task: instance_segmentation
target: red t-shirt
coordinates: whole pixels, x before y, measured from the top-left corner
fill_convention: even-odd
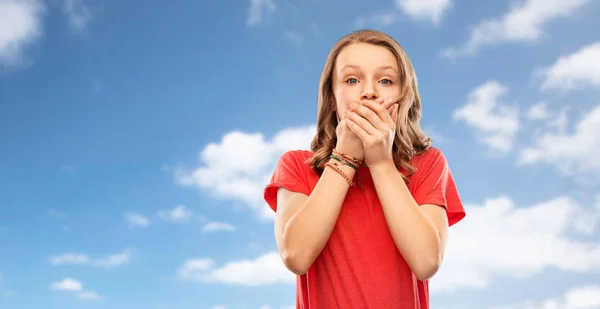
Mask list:
[[[364,191],[357,185],[349,189],[334,229],[325,247],[306,273],[297,277],[297,289],[296,309],[429,309],[429,299],[428,282],[418,280],[414,275],[398,250],[389,231],[373,182],[367,167],[361,167],[357,172],[363,181]],[[441,151],[435,148],[431,148],[422,154],[414,157],[411,163],[417,169],[408,186],[411,193],[418,205],[433,204],[445,207],[448,213],[449,225],[453,225],[466,215],[447,162]],[[277,208],[277,188],[283,187],[291,191],[302,193],[308,197],[320,178],[306,161],[313,154],[308,151],[295,150],[287,152],[280,158],[270,182],[264,190],[264,199],[275,212]]]

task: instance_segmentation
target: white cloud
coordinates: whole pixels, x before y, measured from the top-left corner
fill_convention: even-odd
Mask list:
[[[596,309],[600,308],[600,286],[596,285],[590,285],[586,286],[580,286],[569,289],[560,297],[549,298],[543,301],[527,301],[516,304],[494,308],[495,309]]]
[[[444,13],[449,10],[452,6],[451,0],[395,0],[396,6],[406,14],[415,20],[424,20],[431,21],[434,25],[438,25],[441,21]]]
[[[82,283],[72,278],[66,278],[61,281],[55,282],[51,284],[50,289],[56,291],[82,291],[83,287]]]
[[[184,262],[184,264],[179,268],[178,273],[179,277],[183,279],[194,279],[198,273],[201,273],[213,267],[214,261],[210,259],[190,259]]]
[[[498,100],[508,91],[506,87],[496,81],[488,81],[475,89],[469,93],[466,103],[455,111],[453,116],[455,120],[461,120],[474,129],[480,141],[488,146],[492,149],[504,153],[509,152],[513,147],[513,143],[515,135],[519,129],[518,109],[502,103]]]
[[[391,25],[396,22],[397,17],[396,12],[390,11],[382,11],[374,13],[366,14],[360,16],[356,19],[354,24],[354,28],[361,29],[367,27],[382,28]]]
[[[232,232],[236,230],[236,228],[232,225],[228,223],[220,222],[209,222],[205,224],[203,228],[203,232],[207,233],[212,232],[221,231]]]
[[[25,48],[41,37],[42,33],[42,15],[45,9],[42,1],[36,0],[0,0],[0,65],[12,66],[21,64],[23,61],[23,53]]]
[[[197,259],[187,260],[180,268],[178,272],[179,278],[207,283],[223,283],[235,285],[250,286],[257,286],[277,284],[294,284],[297,277],[286,268],[277,252],[269,252],[253,260],[243,260],[228,263],[219,268],[215,268],[215,263],[210,259]]]
[[[189,209],[182,205],[179,205],[171,210],[164,210],[158,211],[156,215],[163,220],[172,223],[186,223],[190,221],[194,217],[194,213]]]
[[[125,216],[125,217],[128,223],[131,228],[142,227],[148,227],[150,224],[150,220],[145,216],[137,213],[127,212],[126,211]]]
[[[527,118],[531,120],[543,120],[547,119],[551,117],[551,113],[548,109],[548,105],[546,102],[542,101],[531,106],[527,113]]]
[[[544,34],[544,27],[551,22],[561,18],[567,18],[583,7],[590,0],[573,0],[569,1],[559,0],[525,0],[512,5],[510,10],[503,16],[481,21],[479,24],[471,29],[468,41],[461,48],[449,48],[443,51],[442,55],[446,57],[452,58],[463,55],[469,55],[475,53],[484,46],[509,42],[534,42],[539,40]]]
[[[69,216],[66,213],[62,212],[56,210],[51,208],[51,209],[48,210],[48,214],[51,216],[63,218],[67,218]]]
[[[564,92],[568,92],[581,89],[588,87],[600,87],[600,41],[584,46],[571,54],[561,57],[553,64],[547,67],[536,70],[536,75],[542,78],[541,90],[558,90]]]
[[[79,293],[78,293],[77,297],[84,300],[94,300],[92,301],[98,300],[100,299],[99,295],[95,292],[91,291],[84,291]]]
[[[249,12],[247,20],[247,26],[255,26],[268,21],[275,12],[277,8],[274,0],[251,0],[250,3]]]
[[[75,253],[67,253],[59,255],[53,256],[49,258],[49,262],[54,265],[73,264],[84,265],[89,263],[90,262],[90,258],[87,254]]]
[[[77,293],[77,297],[83,300],[99,300],[100,298],[96,292],[92,291],[88,291],[83,289],[83,284],[79,281],[75,279],[71,278],[66,278],[61,281],[54,282],[50,286],[50,290],[57,291],[61,291],[73,293]]]
[[[122,251],[122,252],[110,255],[109,256],[93,260],[91,264],[95,266],[109,268],[118,266],[126,264],[131,260],[131,249],[126,249]]]
[[[73,31],[78,32],[82,32],[86,30],[88,24],[91,20],[91,14],[87,6],[85,5],[84,0],[64,0],[62,8],[63,13],[65,14],[68,20],[69,25]]]
[[[561,132],[546,132],[536,139],[533,146],[524,149],[520,152],[519,159],[519,164],[526,164],[543,163],[555,165],[559,170],[568,175],[578,174],[597,173],[600,169],[600,139],[598,132],[598,128],[600,128],[600,105],[596,105],[592,110],[588,111],[574,128],[573,133]],[[556,122],[560,125],[566,123],[566,119],[562,113]]]
[[[129,262],[131,258],[131,249],[125,249],[118,253],[95,259],[90,258],[88,254],[80,253],[66,253],[58,255],[52,256],[49,258],[49,262],[54,265],[89,265],[99,267],[110,268],[123,265]]]
[[[530,277],[546,269],[552,268],[570,272],[587,273],[600,272],[600,241],[588,242],[577,240],[574,235],[589,236],[594,234],[600,220],[600,202],[597,208],[581,206],[569,197],[562,196],[527,207],[518,207],[509,197],[501,196],[493,199],[488,199],[481,205],[466,205],[468,219],[452,227],[444,264],[438,274],[432,279],[430,284],[433,292],[453,292],[463,289],[482,289],[488,287],[490,283],[500,278],[521,279]]]
[[[236,131],[227,133],[219,143],[208,144],[200,153],[200,167],[190,171],[178,169],[175,174],[176,180],[180,185],[194,187],[211,194],[213,197],[242,202],[257,212],[260,218],[270,219],[274,217],[273,213],[264,201],[263,194],[264,187],[270,179],[277,160],[286,151],[294,149],[308,149],[312,138],[315,133],[315,125],[305,127],[286,129],[277,133],[272,139],[268,140],[261,133],[247,133]]]
[[[564,107],[557,113],[556,113],[555,117],[548,122],[547,126],[550,130],[551,129],[555,128],[557,131],[562,133],[565,132],[569,120],[568,119],[567,113],[570,109],[568,107]]]
[[[299,33],[294,31],[288,30],[283,33],[284,40],[285,39],[295,44],[300,44],[303,42],[303,38]]]

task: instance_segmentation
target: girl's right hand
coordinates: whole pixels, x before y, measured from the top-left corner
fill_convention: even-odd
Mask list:
[[[350,157],[355,158],[362,160],[364,159],[364,149],[363,144],[360,138],[353,132],[348,128],[345,116],[338,124],[336,128],[336,133],[337,139],[336,150],[345,154]]]

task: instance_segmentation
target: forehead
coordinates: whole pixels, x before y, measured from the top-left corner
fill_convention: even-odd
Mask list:
[[[391,66],[396,69],[398,69],[398,63],[396,58],[390,50],[384,47],[370,44],[360,43],[351,44],[342,49],[337,58],[335,66],[338,69],[342,68],[347,65],[351,65],[358,66],[365,69],[373,69],[384,66]]]

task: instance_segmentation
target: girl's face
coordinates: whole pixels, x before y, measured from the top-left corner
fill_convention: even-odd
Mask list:
[[[398,101],[400,98],[400,86],[398,62],[393,53],[384,47],[362,43],[348,45],[342,50],[337,57],[332,76],[332,87],[336,102],[336,110],[338,115],[341,119],[351,103],[357,103],[363,100],[372,100],[383,99],[384,102],[392,101]],[[396,120],[398,107],[395,103],[391,112],[394,123]]]

